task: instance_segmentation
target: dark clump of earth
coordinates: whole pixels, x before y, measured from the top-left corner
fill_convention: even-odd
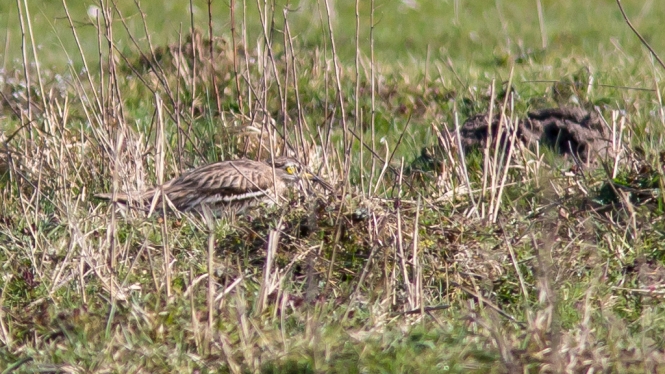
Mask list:
[[[551,147],[561,154],[566,155],[573,155],[585,162],[598,155],[603,156],[608,154],[611,150],[610,134],[598,113],[575,107],[563,107],[561,108],[550,108],[529,112],[526,117],[518,121],[516,138],[527,146],[532,147],[538,142]],[[461,143],[465,150],[476,147],[485,147],[491,130],[492,137],[496,139],[499,132],[501,114],[494,115],[489,127],[488,113],[471,116],[460,129]],[[501,141],[504,145],[509,139],[511,132],[504,127]]]
[[[542,109],[530,112],[524,117],[515,122],[517,126],[515,137],[515,143],[519,142],[532,149],[538,144],[551,147],[560,155],[577,157],[582,163],[592,162],[599,158],[606,159],[614,154],[609,130],[598,113],[577,107],[559,107]],[[449,146],[455,148],[460,144],[466,153],[471,150],[486,147],[489,140],[493,142],[498,138],[502,149],[507,149],[508,145],[513,134],[511,127],[507,126],[508,118],[501,118],[501,113],[493,115],[490,124],[488,112],[470,116],[459,129],[460,138],[458,143],[454,129],[442,132],[442,139],[449,139]],[[442,161],[438,159],[443,155],[442,149],[423,149],[422,155],[416,162],[428,164],[434,168]]]

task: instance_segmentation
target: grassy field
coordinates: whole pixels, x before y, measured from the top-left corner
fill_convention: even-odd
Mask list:
[[[627,25],[615,1],[468,1],[454,0],[251,2],[166,1],[64,2],[41,0],[0,3],[1,45],[0,108],[0,373],[108,373],[230,373],[653,372],[665,372],[665,230],[662,192],[664,111],[660,86],[664,69]],[[142,190],[205,163],[242,157],[261,159],[284,152],[294,155],[337,187],[333,194],[317,190],[291,197],[290,204],[212,219],[193,214],[151,215],[134,211],[123,214],[92,196],[98,192]],[[582,108],[601,114],[615,152],[583,162],[548,147],[526,147],[513,140],[510,146],[463,151],[446,137],[475,113],[504,113],[502,123],[510,130],[530,111],[561,106]],[[622,2],[633,25],[656,52],[665,56],[665,41],[661,36],[665,2]]]

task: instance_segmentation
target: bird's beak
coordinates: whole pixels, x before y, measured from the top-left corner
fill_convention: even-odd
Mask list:
[[[328,183],[318,176],[307,172],[305,172],[304,175],[305,178],[319,184],[326,189],[331,192],[335,192],[333,186]]]

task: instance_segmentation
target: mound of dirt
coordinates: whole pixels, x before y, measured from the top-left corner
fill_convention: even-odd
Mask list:
[[[539,134],[539,140],[553,147],[562,154],[576,154],[584,161],[588,161],[594,156],[607,157],[612,157],[612,148],[609,131],[603,123],[599,114],[595,112],[589,112],[581,108],[552,108],[529,113],[526,119],[534,133]]]
[[[582,108],[570,107],[550,108],[531,112],[524,118],[518,121],[516,139],[529,147],[534,146],[537,142],[554,148],[558,153],[566,155],[574,155],[584,162],[590,161],[598,155],[602,158],[611,157],[612,150],[609,131],[603,124],[601,117],[596,112],[590,112]],[[469,118],[460,129],[461,143],[465,150],[477,147],[485,147],[491,132],[493,140],[498,137],[500,122],[500,114],[495,115],[489,126],[488,113],[475,115]],[[505,145],[512,134],[504,126],[500,142]]]

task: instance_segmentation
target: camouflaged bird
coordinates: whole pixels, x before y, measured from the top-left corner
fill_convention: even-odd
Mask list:
[[[327,189],[332,190],[331,186],[315,175],[308,173],[297,160],[287,157],[279,157],[273,161],[262,162],[245,159],[218,162],[193,169],[167,182],[161,187],[154,187],[144,192],[130,193],[116,193],[115,200],[122,205],[137,205],[144,208],[151,204],[156,194],[160,195],[157,199],[157,207],[161,207],[161,189],[167,197],[167,205],[181,212],[201,210],[202,206],[206,205],[216,212],[232,210],[238,212],[263,204],[269,206],[280,202],[290,189],[297,186],[301,180],[306,179],[319,183]],[[113,200],[113,193],[102,193],[94,196],[102,199]]]

